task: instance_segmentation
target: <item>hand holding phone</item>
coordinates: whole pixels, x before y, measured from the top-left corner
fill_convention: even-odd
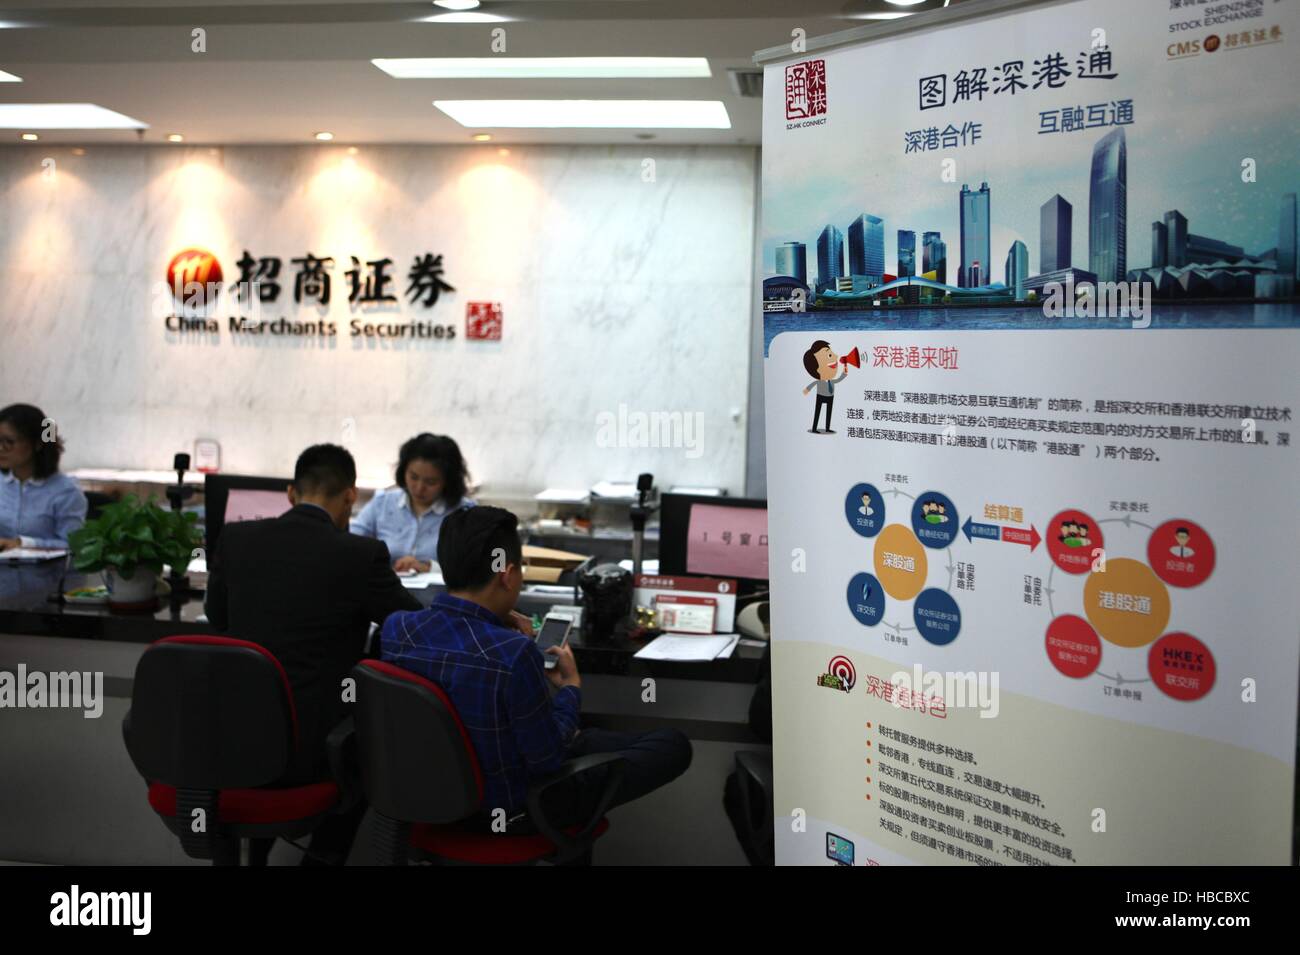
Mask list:
[[[544,619],[540,630],[535,639],[536,645],[546,657],[545,665],[547,670],[553,669],[556,664],[556,656],[547,652],[551,647],[559,647],[567,645],[568,638],[573,625],[573,619],[569,616],[551,613]]]

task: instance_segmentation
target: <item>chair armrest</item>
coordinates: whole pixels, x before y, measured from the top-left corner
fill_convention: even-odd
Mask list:
[[[353,717],[347,717],[335,726],[328,735],[326,745],[331,774],[340,791],[340,810],[346,810],[356,804],[362,796],[360,787],[355,723]]]
[[[626,769],[626,759],[617,753],[589,754],[566,761],[557,771],[534,782],[529,788],[526,801],[528,816],[539,832],[556,845],[566,855],[584,851],[594,840],[593,834],[612,802]],[[609,777],[592,814],[575,835],[570,836],[546,818],[542,805],[542,795],[560,783],[602,766],[610,767]]]

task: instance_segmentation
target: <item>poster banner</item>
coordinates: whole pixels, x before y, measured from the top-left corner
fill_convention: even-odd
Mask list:
[[[1291,417],[1300,406],[1300,309],[1296,295],[1296,195],[1300,187],[1300,9],[1294,1],[1076,0],[1038,5],[783,58],[765,65],[762,249],[771,556],[777,859],[782,864],[1286,864],[1292,859],[1300,653],[1300,470]]]

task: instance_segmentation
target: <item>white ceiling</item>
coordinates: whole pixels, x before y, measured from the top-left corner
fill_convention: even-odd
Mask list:
[[[788,42],[795,27],[813,37],[864,24],[856,13],[942,7],[943,0],[903,9],[881,0],[485,0],[479,10],[511,18],[509,22],[482,24],[423,23],[420,18],[443,12],[429,2],[272,0],[28,0],[26,7],[0,5],[0,46],[0,69],[21,76],[25,82],[0,84],[0,103],[92,102],[150,124],[143,141],[161,143],[169,133],[181,133],[189,144],[308,143],[318,129],[334,132],[338,143],[466,143],[475,131],[460,126],[430,105],[435,98],[720,99],[727,106],[732,130],[487,130],[497,143],[631,143],[649,131],[658,143],[756,144],[760,137],[760,101],[733,93],[727,74],[728,67],[751,68],[754,51]],[[713,78],[658,80],[397,80],[371,66],[371,57],[491,56],[492,29],[505,28],[506,56],[707,56]],[[42,131],[41,143],[132,143],[138,138],[132,131]],[[191,52],[191,30],[205,28],[207,53]],[[0,145],[18,141],[18,130],[0,130]]]

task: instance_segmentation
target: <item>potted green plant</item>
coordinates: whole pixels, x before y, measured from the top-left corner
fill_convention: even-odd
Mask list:
[[[153,499],[143,503],[132,494],[119,501],[106,505],[96,517],[68,536],[75,569],[85,573],[102,571],[109,594],[109,604],[115,606],[137,606],[151,603],[155,598],[158,578],[165,564],[183,572],[201,541],[194,513],[178,513],[158,506]]]

